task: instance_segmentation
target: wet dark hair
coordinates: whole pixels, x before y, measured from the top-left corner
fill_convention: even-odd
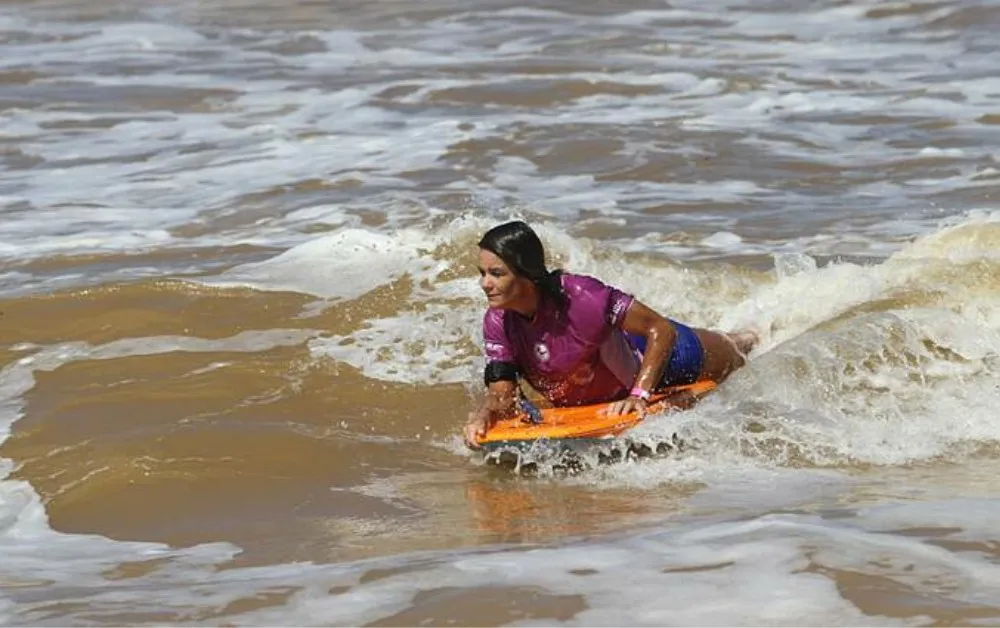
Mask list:
[[[479,247],[493,253],[499,257],[518,275],[526,278],[536,285],[542,295],[551,298],[561,309],[566,303],[566,297],[562,289],[560,278],[561,270],[550,271],[546,269],[543,244],[535,232],[524,221],[511,221],[494,227],[487,231],[479,242]]]

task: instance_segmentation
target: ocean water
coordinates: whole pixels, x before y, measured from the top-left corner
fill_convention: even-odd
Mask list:
[[[1000,5],[991,0],[656,1],[511,3],[505,0],[264,3],[258,0],[86,3],[79,0],[14,0],[0,6],[0,625],[996,625],[1000,619],[1000,361]],[[720,329],[755,328],[764,338],[747,365],[691,411],[651,417],[631,437],[656,442],[678,435],[690,446],[672,455],[564,472],[542,455],[532,476],[496,469],[462,447],[459,430],[481,391],[481,316],[474,247],[483,230],[512,217],[530,220],[546,243],[552,266],[600,277],[680,321]]]

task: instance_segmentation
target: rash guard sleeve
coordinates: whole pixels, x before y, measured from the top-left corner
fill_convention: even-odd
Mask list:
[[[623,324],[627,311],[634,301],[634,296],[620,290],[611,286],[607,286],[607,296],[606,317],[609,323],[612,327],[621,328]]]
[[[497,381],[517,381],[519,370],[516,357],[516,352],[506,333],[504,322],[504,316],[502,311],[489,309],[484,317],[483,333],[486,364],[484,371],[484,383],[488,385]]]
[[[517,363],[517,356],[513,344],[508,337],[505,328],[503,311],[491,308],[485,313],[483,325],[484,353],[487,362],[498,362]]]

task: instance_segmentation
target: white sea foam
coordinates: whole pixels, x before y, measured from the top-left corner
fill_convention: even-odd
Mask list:
[[[995,540],[993,528],[969,528],[952,516],[941,515],[963,510],[962,502],[948,501],[925,504],[887,505],[855,512],[841,511],[834,517],[794,513],[757,516],[734,522],[682,521],[654,530],[551,547],[429,552],[329,566],[306,564],[214,571],[192,561],[98,589],[86,587],[75,597],[109,613],[122,609],[220,607],[237,598],[286,586],[296,589],[284,605],[226,616],[235,625],[310,624],[318,622],[355,625],[384,620],[403,610],[420,611],[419,594],[449,590],[475,596],[478,590],[500,586],[531,588],[536,594],[581,596],[586,607],[568,620],[545,619],[545,623],[562,625],[627,624],[768,624],[906,625],[928,621],[918,610],[905,611],[914,600],[936,600],[943,594],[958,604],[992,603],[990,582],[997,577],[997,566],[974,552],[952,552],[935,544],[941,538],[934,529],[956,539]],[[876,575],[908,586],[905,595],[886,594],[880,601],[899,618],[866,614],[844,597],[830,573],[835,569]],[[933,528],[904,535],[885,534],[885,527],[920,520]],[[985,500],[974,505],[987,518],[997,513],[997,503]],[[155,580],[163,590],[155,602],[146,593],[146,586]],[[185,583],[196,588],[198,601],[183,593]],[[375,569],[384,572],[379,578],[363,578]]]
[[[693,4],[669,9],[616,12],[595,16],[556,11],[478,10],[413,22],[405,29],[287,31],[185,25],[183,12],[169,12],[169,20],[108,23],[56,21],[51,13],[5,12],[6,28],[29,37],[4,42],[0,68],[41,70],[43,76],[18,89],[26,105],[5,111],[1,124],[25,154],[44,160],[36,168],[4,172],[10,202],[29,202],[33,210],[6,216],[1,255],[9,259],[41,257],[56,252],[92,252],[253,241],[291,246],[309,241],[286,230],[295,222],[246,220],[231,230],[181,238],[172,231],[212,212],[241,213],[239,197],[331,173],[349,172],[378,192],[361,195],[345,209],[367,208],[386,214],[395,229],[402,192],[415,186],[406,174],[437,162],[466,139],[489,142],[509,136],[516,127],[553,132],[566,123],[648,131],[678,120],[697,135],[681,140],[688,147],[718,131],[733,129],[780,161],[789,157],[846,167],[877,167],[914,156],[891,142],[895,131],[862,140],[838,114],[935,117],[979,134],[990,129],[975,121],[990,113],[997,80],[981,76],[989,57],[965,45],[958,31],[923,31],[923,27],[958,10],[950,4],[925,13],[898,13],[871,19],[866,6],[827,7],[808,14],[744,12],[735,7],[723,14]],[[797,228],[773,243],[750,239],[722,254],[751,254],[783,247],[792,252],[881,254],[899,247],[875,226],[857,243],[858,232],[829,223],[822,249],[806,235],[815,231],[811,210],[793,192],[747,179],[741,188],[727,187],[726,180],[598,183],[590,172],[552,176],[534,167],[505,171],[502,154],[490,173],[459,163],[445,189],[536,206],[565,222],[585,211],[628,217],[666,199],[745,202],[751,220],[763,189]],[[462,129],[463,111],[427,102],[445,89],[487,88],[500,91],[554,79],[656,88],[652,93],[625,95],[598,93],[559,102],[549,109],[470,105],[476,112]],[[926,142],[917,156],[970,162],[958,176],[903,175],[892,183],[861,181],[840,193],[849,200],[862,193],[898,211],[901,198],[926,193],[916,187],[956,192],[989,183],[976,180],[970,164],[983,155],[980,147],[949,148]],[[670,42],[602,52],[603,65],[574,54],[580,68],[553,75],[517,71],[516,64],[546,55],[558,63],[564,42],[599,40],[609,28],[655,40],[670,32]],[[32,100],[72,99],[100,88],[139,92],[156,89],[173,104],[123,112],[113,97],[59,109],[31,106]],[[704,208],[697,217],[704,236],[730,229],[729,217]],[[706,75],[733,59],[741,59],[748,81]],[[330,68],[371,73],[369,79],[329,87]],[[677,256],[721,255],[708,243],[668,249]],[[322,46],[299,55],[278,50],[302,36]],[[927,228],[926,219],[915,212],[903,232],[907,236]],[[454,71],[463,64],[508,63],[473,74]],[[411,106],[405,113],[378,97],[392,88],[403,90],[392,102]],[[786,136],[787,141],[751,137],[749,129]],[[112,69],[128,63],[149,64],[142,73]],[[90,221],[72,219],[72,211],[86,206]],[[677,54],[686,45],[699,45],[699,56]],[[864,63],[867,84],[858,84],[856,66]],[[705,39],[703,28],[735,37]],[[61,96],[67,77],[81,86]],[[544,20],[546,31],[532,29],[533,20]],[[426,203],[417,216],[434,212],[433,203]],[[660,152],[681,150],[655,141]],[[947,75],[948,84],[922,80]],[[114,116],[116,123],[86,127]],[[772,37],[794,32],[793,42]]]
[[[359,368],[366,377],[389,381],[426,384],[456,383],[469,381],[479,360],[478,352],[471,354],[467,350],[457,353],[456,348],[468,343],[470,331],[481,327],[481,313],[469,308],[458,310],[445,306],[429,306],[418,312],[405,312],[393,317],[367,321],[363,329],[345,336],[332,336],[310,341],[311,354],[319,358],[327,357]]]
[[[432,240],[414,233],[402,232],[391,235],[356,229],[347,229],[331,235],[321,237],[293,248],[269,260],[237,267],[225,272],[216,280],[208,280],[209,284],[223,286],[250,286],[257,289],[290,290],[335,300],[356,298],[380,286],[389,284],[404,275],[411,275],[416,281],[434,276],[448,266],[448,262],[436,262],[420,254],[421,246],[432,245]]]
[[[986,442],[1000,442],[1000,430],[988,409],[1000,402],[1000,389],[990,384],[997,376],[1000,335],[997,328],[982,327],[981,321],[932,309],[911,308],[904,311],[855,317],[786,341],[756,357],[748,368],[729,381],[721,392],[691,412],[650,422],[643,428],[654,441],[677,431],[684,438],[714,451],[714,457],[724,459],[751,454],[776,465],[802,459],[818,464],[843,464],[858,461],[879,465],[894,465],[953,456],[960,460],[970,446]],[[749,431],[750,422],[762,427]]]

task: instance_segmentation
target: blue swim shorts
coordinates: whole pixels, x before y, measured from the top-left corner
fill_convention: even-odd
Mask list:
[[[704,353],[702,345],[694,331],[689,327],[668,318],[675,328],[677,337],[658,387],[663,387],[688,384],[695,382],[700,375],[704,361]],[[633,343],[640,351],[644,352],[647,340],[641,336],[629,334]]]

